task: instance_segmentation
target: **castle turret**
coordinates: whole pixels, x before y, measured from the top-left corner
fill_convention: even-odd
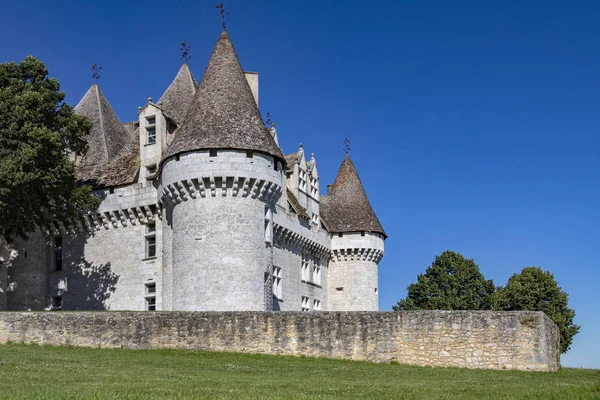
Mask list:
[[[81,160],[76,160],[78,166],[77,171],[79,180],[94,183],[99,183],[103,176],[104,169],[115,160],[124,147],[129,147],[131,140],[131,135],[124,127],[100,89],[97,83],[94,83],[79,102],[74,111],[78,114],[86,117],[91,124],[91,129],[86,138],[87,146],[87,151]]]
[[[331,185],[327,196],[321,196],[320,210],[321,216],[332,236],[331,240],[332,254],[328,274],[328,309],[343,311],[378,311],[378,264],[383,255],[386,235],[370,204],[355,167],[349,156],[345,156],[333,186]]]
[[[284,157],[262,119],[252,92],[227,32],[222,31],[187,114],[166,151],[161,163],[160,194],[164,210],[163,247],[172,257],[165,261],[163,277],[171,298],[164,301],[174,310],[269,310],[273,302],[269,277],[272,265],[273,214],[276,202],[282,192]]]

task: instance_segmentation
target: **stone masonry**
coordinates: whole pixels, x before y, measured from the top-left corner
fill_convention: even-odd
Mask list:
[[[401,312],[330,312],[312,313],[290,312],[75,312],[0,312],[0,343],[12,342],[109,348],[119,347],[140,349],[167,348],[308,356],[409,364],[422,366],[525,370],[530,371],[556,371],[559,367],[559,334],[556,325],[542,312],[428,311],[405,311]]]

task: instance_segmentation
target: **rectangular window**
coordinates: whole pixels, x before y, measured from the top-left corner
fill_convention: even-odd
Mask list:
[[[265,242],[271,244],[272,244],[273,234],[272,210],[267,206],[265,206],[265,215],[264,219],[265,233]]]
[[[321,301],[315,299],[313,303],[313,310],[318,311],[322,310],[321,309]]]
[[[156,128],[154,127],[148,127],[146,128],[147,134],[147,144],[155,144],[156,142]]]
[[[156,237],[154,236],[149,236],[147,237],[146,238],[146,258],[151,258],[156,257]]]
[[[150,116],[146,117],[147,122],[147,126],[152,126],[156,124],[156,118],[153,114],[153,116]]]
[[[149,311],[155,311],[156,309],[156,283],[154,282],[147,282],[144,284],[145,288],[145,294],[146,310]]]
[[[317,285],[321,286],[321,269],[320,260],[316,259],[315,258],[315,263],[313,266],[313,274],[312,278],[313,278],[312,282]]]
[[[282,299],[282,272],[281,268],[277,267],[273,267],[273,294],[276,298],[281,299]]]
[[[54,270],[57,271],[62,271],[63,262],[62,255],[63,240],[62,236],[59,236],[54,238]]]
[[[311,190],[311,195],[313,198],[317,198],[318,196],[318,180],[315,178],[311,176],[310,178]]]
[[[315,213],[311,215],[313,216],[312,217],[311,221],[317,230],[318,228],[319,230],[320,226],[319,215]]]
[[[156,257],[156,223],[153,221],[146,223],[145,237],[146,245],[145,254],[145,258],[152,258]]]
[[[304,170],[300,169],[299,170],[299,189],[303,191],[306,191],[306,173]]]
[[[149,311],[155,311],[156,309],[156,297],[147,297],[146,300],[146,310]]]
[[[309,281],[309,276],[310,272],[309,267],[309,260],[307,255],[303,255],[302,257],[301,272],[301,280],[305,282]]]
[[[304,311],[310,311],[309,302],[309,297],[303,296],[301,298],[301,310]]]

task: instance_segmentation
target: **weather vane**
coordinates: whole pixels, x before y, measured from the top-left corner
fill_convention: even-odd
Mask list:
[[[268,111],[266,113],[267,120],[266,118],[266,123],[267,127],[268,127],[273,124],[272,118],[272,114]]]
[[[95,61],[92,65],[91,69],[93,73],[92,76],[92,77],[95,81],[97,84],[97,81],[100,77],[100,70],[102,69]]]
[[[349,154],[350,150],[351,150],[350,145],[350,141],[347,137],[344,141],[344,149],[346,154]]]
[[[181,59],[186,63],[191,59],[191,56],[189,55],[189,51],[191,47],[187,44],[187,40],[184,40],[181,44],[180,50],[182,51]]]
[[[225,16],[229,13],[225,11],[223,3],[221,1],[221,3],[216,6],[216,7],[219,11],[218,10],[218,15],[220,15],[222,19],[222,26],[224,30],[226,29]]]

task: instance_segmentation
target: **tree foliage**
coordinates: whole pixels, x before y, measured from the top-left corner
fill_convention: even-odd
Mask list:
[[[63,102],[65,95],[60,89],[59,82],[47,76],[48,72],[43,62],[29,56],[17,64],[13,62],[0,64],[0,235],[9,241],[16,237],[27,238],[27,233],[34,230],[36,226],[48,226],[54,219],[66,224],[70,224],[79,212],[96,208],[99,200],[89,195],[91,189],[86,186],[78,186],[75,177],[75,165],[69,158],[69,153],[81,154],[85,149],[84,137],[89,133],[90,125],[86,118],[76,115],[71,106]]]
[[[397,305],[393,307],[395,311],[420,309],[427,310],[486,310],[491,308],[491,296],[495,289],[493,281],[485,279],[477,265],[472,259],[465,259],[461,254],[451,251],[446,251],[437,257],[424,274],[420,274],[416,283],[411,284],[408,288],[408,296],[404,299],[400,300]]]
[[[554,277],[549,271],[544,271],[538,267],[526,267],[522,271],[511,276],[505,287],[499,287],[494,296],[494,309],[506,311],[518,310],[537,311],[542,311],[559,327],[561,352],[564,353],[569,350],[574,336],[578,333],[580,326],[574,324],[575,311],[568,307],[568,294],[561,289]]]

